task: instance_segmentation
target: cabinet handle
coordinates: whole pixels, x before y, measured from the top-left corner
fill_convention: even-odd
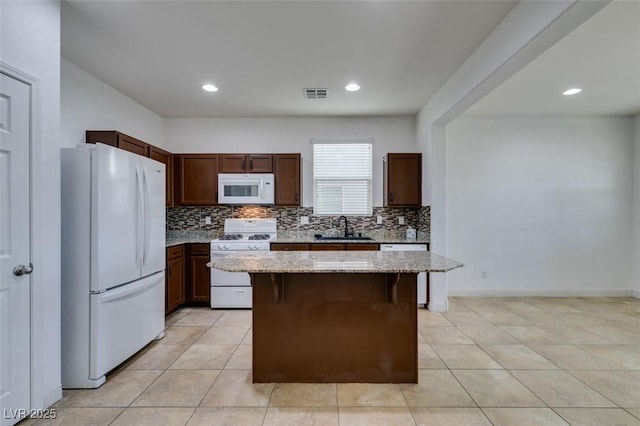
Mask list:
[[[390,201],[394,201],[394,194],[392,193],[390,193]]]
[[[168,266],[168,273],[171,274],[172,274],[172,266],[170,263]]]
[[[253,170],[253,158],[252,160],[251,158],[250,163],[249,169],[252,170]]]
[[[245,160],[242,160],[242,168],[244,171],[245,167]]]
[[[295,193],[295,202],[298,202],[299,200],[299,198],[298,193]]]

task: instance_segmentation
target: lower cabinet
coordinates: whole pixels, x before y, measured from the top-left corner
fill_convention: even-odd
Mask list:
[[[166,267],[165,304],[165,314],[169,314],[185,303],[184,266],[184,245],[168,247],[166,250]]]
[[[270,243],[270,251],[309,251],[309,245],[304,243]]]
[[[210,268],[206,266],[210,259],[210,245],[205,243],[193,243],[188,245],[188,266],[186,284],[186,303],[191,305],[206,306],[210,306],[210,293],[211,289],[210,278]]]
[[[315,243],[308,244],[302,243],[272,243],[269,248],[273,251],[331,251],[354,250],[358,250],[379,251],[379,245],[371,243]]]

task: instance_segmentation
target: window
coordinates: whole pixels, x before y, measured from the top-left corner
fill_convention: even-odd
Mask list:
[[[314,215],[372,215],[372,140],[358,140],[356,141],[313,141],[314,208]]]

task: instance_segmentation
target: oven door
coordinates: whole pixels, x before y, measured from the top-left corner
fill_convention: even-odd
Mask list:
[[[249,273],[241,272],[228,272],[213,268],[212,267],[210,276],[211,280],[211,286],[220,287],[228,287],[251,286]],[[224,258],[231,252],[219,252],[211,251],[211,260]]]

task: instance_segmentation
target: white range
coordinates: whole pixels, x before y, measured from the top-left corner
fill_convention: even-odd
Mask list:
[[[270,242],[275,240],[277,233],[277,219],[225,219],[224,234],[222,238],[211,241],[211,260],[225,256],[232,252],[243,251],[270,251]],[[239,272],[231,273],[212,268],[210,276],[211,280],[211,308],[252,308],[252,290],[249,273]]]

